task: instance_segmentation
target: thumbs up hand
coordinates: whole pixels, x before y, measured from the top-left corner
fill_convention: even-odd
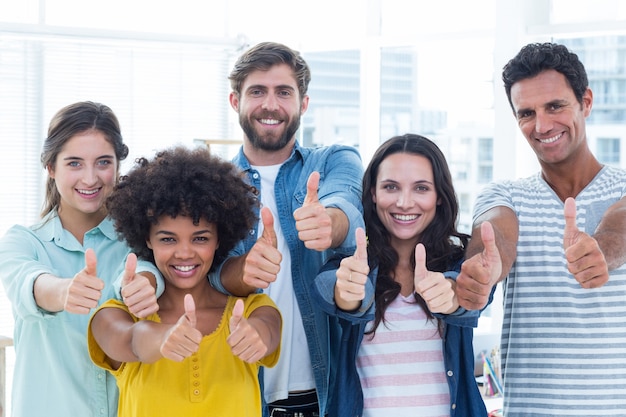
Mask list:
[[[141,274],[136,274],[137,257],[134,253],[130,253],[126,259],[125,268],[123,273],[121,289],[120,293],[125,304],[131,313],[137,317],[144,318],[158,311],[159,307],[157,301],[155,290],[150,281],[147,277]]]
[[[367,243],[365,232],[362,228],[357,228],[355,233],[356,243],[356,250],[353,256],[347,257],[342,260],[339,268],[336,272],[335,297],[335,302],[338,307],[343,310],[348,311],[354,310],[360,306],[365,296],[365,287],[370,269],[368,264]]]
[[[576,224],[576,204],[574,199],[570,197],[565,200],[564,211],[565,225],[563,239],[563,244],[568,270],[580,284],[584,288],[595,288],[600,287],[606,283],[609,279],[607,262],[596,240],[591,236],[586,233],[579,230]]]
[[[245,260],[243,270],[243,282],[246,284],[255,288],[267,288],[270,284],[276,280],[277,275],[280,270],[280,264],[282,260],[282,255],[277,248],[277,239],[274,227],[274,218],[269,208],[263,207],[261,210],[261,220],[263,223],[263,230],[262,234],[248,253]]]
[[[331,217],[324,206],[319,202],[318,191],[320,176],[319,172],[313,171],[310,175],[307,182],[307,193],[302,206],[294,211],[293,215],[295,220],[299,238],[307,248],[320,251],[324,251],[332,246],[332,221]]]
[[[102,294],[105,285],[103,281],[97,277],[97,260],[96,255],[93,249],[90,248],[85,251],[85,268],[76,274],[70,281],[66,291],[63,306],[64,310],[70,313],[79,314],[88,314],[91,310],[97,306]]]
[[[233,354],[242,360],[248,363],[255,363],[264,357],[268,351],[268,347],[264,342],[260,334],[255,327],[253,327],[248,319],[243,316],[244,310],[244,303],[242,299],[237,299],[233,308],[233,311],[229,322],[230,334],[226,340],[229,345]]]
[[[461,306],[469,310],[479,310],[487,305],[493,286],[497,284],[499,278],[502,273],[502,262],[499,251],[496,244],[494,231],[492,224],[486,221],[481,224],[481,233],[480,237],[484,247],[483,251],[464,261],[456,281],[456,292],[458,301]]]
[[[416,293],[420,295],[426,303],[429,310],[433,313],[438,313],[449,314],[457,310],[459,306],[454,288],[453,281],[444,277],[443,273],[428,271],[426,267],[426,254],[423,244],[420,243],[416,246],[415,253],[414,288]]]
[[[202,334],[196,327],[196,309],[194,300],[192,294],[186,294],[184,298],[184,305],[185,313],[179,318],[178,322],[167,331],[161,344],[160,351],[163,357],[179,362],[190,356],[199,349],[199,345],[202,339]]]

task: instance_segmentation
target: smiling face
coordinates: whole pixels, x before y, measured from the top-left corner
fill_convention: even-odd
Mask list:
[[[540,73],[536,76],[518,81],[511,88],[511,99],[519,127],[542,165],[556,164],[572,160],[587,149],[585,125],[585,119],[590,113],[592,105],[592,94],[589,88],[582,97],[582,104],[578,102],[564,75],[554,70],[548,70]]]
[[[300,97],[297,83],[291,68],[287,64],[273,65],[268,71],[257,70],[249,74],[242,85],[240,97],[231,92],[230,99],[231,105],[239,114],[239,121],[247,140],[244,146],[249,145],[247,149],[251,151],[277,152],[288,157],[291,151],[291,146],[295,140],[295,134],[299,128],[301,115],[305,112],[308,105],[308,96]]]
[[[388,156],[382,161],[379,167],[374,188],[371,191],[373,200],[376,205],[376,212],[382,223],[390,233],[392,246],[397,247],[401,244],[408,243],[413,247],[419,242],[422,233],[435,217],[438,199],[434,181],[432,165],[426,157],[420,155],[405,153],[396,153]]]
[[[207,274],[213,262],[215,252],[218,246],[218,239],[217,226],[202,219],[195,225],[190,217],[184,216],[171,217],[163,214],[159,219],[157,224],[151,226],[147,245],[153,252],[156,265],[169,286],[187,290],[208,283]]]
[[[73,137],[66,142],[56,158],[54,167],[48,165],[48,174],[54,181],[60,196],[59,213],[62,221],[85,216],[92,218],[97,225],[106,215],[104,204],[106,199],[112,191],[117,178],[117,169],[118,163],[113,146],[99,130],[89,130]]]

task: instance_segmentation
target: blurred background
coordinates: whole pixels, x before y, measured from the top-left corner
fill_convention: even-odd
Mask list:
[[[137,156],[151,156],[155,150],[178,143],[207,147],[229,159],[235,152],[242,137],[235,114],[228,104],[229,85],[227,76],[236,57],[248,47],[262,41],[279,41],[300,51],[311,66],[310,105],[298,133],[301,143],[308,146],[342,143],[358,147],[365,165],[380,142],[392,136],[409,132],[422,134],[438,142],[449,160],[461,206],[459,227],[469,232],[473,200],[488,181],[529,175],[538,169],[535,158],[519,133],[500,80],[502,66],[527,42],[557,41],[568,45],[585,62],[594,96],[594,107],[587,126],[590,146],[602,163],[626,167],[626,83],[626,2],[615,0],[473,0],[333,0],[275,0],[262,2],[246,0],[109,0],[101,3],[88,0],[0,0],[0,235],[15,223],[30,225],[37,220],[42,203],[44,172],[38,160],[51,116],[60,108],[75,101],[90,100],[107,103],[118,115],[130,154],[122,169],[127,170]],[[502,306],[497,299],[483,316],[475,337],[478,350],[489,349],[498,342]],[[12,336],[13,324],[9,302],[0,287],[0,335]],[[11,377],[12,348],[7,349],[7,379]]]

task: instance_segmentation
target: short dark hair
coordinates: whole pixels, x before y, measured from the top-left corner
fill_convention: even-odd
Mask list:
[[[566,46],[554,43],[547,42],[545,43],[532,43],[525,46],[504,66],[502,76],[506,93],[512,109],[515,111],[511,99],[511,89],[514,84],[521,80],[533,77],[546,70],[554,70],[564,75],[566,79],[573,91],[578,102],[582,104],[582,98],[588,87],[588,80],[586,71],[584,66],[576,54],[568,50]]]
[[[189,216],[196,225],[202,219],[217,225],[219,246],[215,254],[212,269],[221,263],[236,243],[243,239],[256,223],[257,216],[256,211],[258,201],[255,188],[245,182],[243,175],[233,164],[213,155],[205,148],[189,149],[181,145],[158,152],[152,160],[145,158],[137,158],[135,167],[126,175],[122,177],[105,204],[120,236],[125,239],[130,248],[140,258],[154,262],[154,256],[152,250],[148,248],[146,242],[152,225],[156,224],[161,216]]]
[[[309,83],[311,79],[311,73],[308,65],[299,52],[279,43],[271,42],[262,42],[245,51],[237,60],[229,76],[232,91],[238,96],[241,94],[241,87],[250,73],[257,71],[266,71],[275,65],[286,64],[292,68],[297,84],[301,100],[307,93]]]

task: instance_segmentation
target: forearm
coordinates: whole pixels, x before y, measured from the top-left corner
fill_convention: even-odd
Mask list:
[[[59,312],[64,310],[65,303],[69,286],[71,283],[71,279],[62,279],[49,274],[41,274],[34,282],[33,292],[36,304],[42,309],[51,312]]]
[[[626,262],[626,206],[624,198],[610,207],[606,212],[596,230],[593,236],[596,240],[605,258],[609,271],[618,268]]]
[[[243,297],[256,292],[256,288],[246,284],[243,280],[244,267],[245,265],[247,255],[242,255],[240,256],[234,257],[227,260],[222,267],[220,275],[220,279],[223,286],[229,293],[236,296]]]
[[[282,320],[279,311],[272,307],[259,307],[252,313],[248,319],[249,324],[256,329],[267,350],[266,356],[274,352],[280,345]]]
[[[170,326],[148,320],[144,320],[135,323],[132,327],[130,338],[130,344],[135,360],[145,363],[153,363],[162,358],[161,345],[166,333]]]
[[[331,245],[332,248],[336,248],[340,246],[344,241],[347,235],[348,231],[350,227],[349,219],[341,209],[330,207],[325,209],[326,210],[331,219],[332,228]]]

